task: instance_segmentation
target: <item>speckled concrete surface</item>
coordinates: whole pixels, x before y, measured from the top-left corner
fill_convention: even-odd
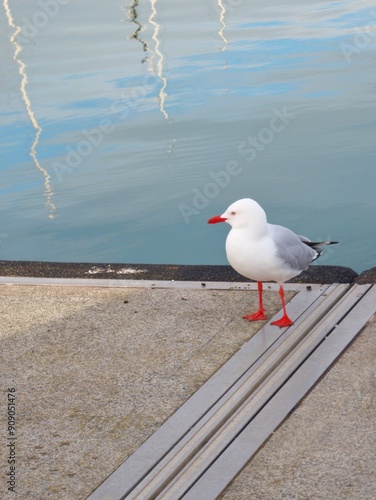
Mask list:
[[[264,447],[243,470],[221,496],[221,500],[293,500],[372,500],[376,498],[376,320],[374,317],[357,339],[304,401],[274,435]]]
[[[235,290],[203,290],[70,287],[0,285],[0,345],[1,415],[6,415],[6,388],[15,388],[17,440],[16,445],[16,497],[22,499],[46,499],[73,500],[85,498],[177,409],[199,387],[256,332],[261,324],[243,321],[241,315],[257,308],[257,292]],[[7,494],[5,475],[9,469],[6,446],[1,446],[2,482],[0,486],[1,498],[15,498],[12,493]],[[265,301],[270,317],[280,309],[278,293],[265,291]],[[6,441],[4,420],[2,441]]]

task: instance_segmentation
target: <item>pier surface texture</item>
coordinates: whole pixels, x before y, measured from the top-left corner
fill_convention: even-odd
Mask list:
[[[128,499],[288,499],[374,499],[376,495],[376,396],[376,290],[374,269],[357,276],[351,269],[316,265],[294,283],[286,283],[287,310],[295,325],[283,329],[270,324],[281,315],[277,284],[265,284],[266,321],[247,322],[241,317],[257,309],[257,284],[244,281],[226,266],[156,266],[104,264],[19,263],[0,261],[0,378],[2,387],[1,414],[14,416],[14,435],[6,431],[0,457],[2,473],[1,498],[14,498],[13,485],[18,498],[114,500]]]

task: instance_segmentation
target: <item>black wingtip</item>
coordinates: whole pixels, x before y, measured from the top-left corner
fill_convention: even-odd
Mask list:
[[[317,247],[330,245],[334,244],[338,244],[340,242],[334,241],[325,241],[317,242],[305,241],[301,241],[304,243],[309,246],[314,248]]]

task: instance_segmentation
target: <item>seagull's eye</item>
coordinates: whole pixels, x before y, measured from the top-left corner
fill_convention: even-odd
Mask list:
[[[235,210],[234,212],[233,210],[231,213],[232,216],[235,216],[236,214]]]

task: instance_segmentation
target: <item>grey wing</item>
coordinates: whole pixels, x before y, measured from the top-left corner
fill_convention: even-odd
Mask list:
[[[296,235],[294,232],[282,226],[269,224],[269,229],[275,243],[278,257],[293,270],[301,271],[308,268],[309,264],[318,257],[319,253],[313,248],[307,245],[309,241],[307,238]]]

